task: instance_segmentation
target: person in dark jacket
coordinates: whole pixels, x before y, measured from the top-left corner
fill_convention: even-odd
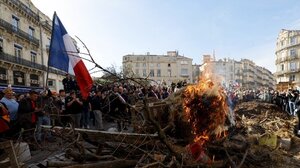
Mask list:
[[[95,128],[99,130],[103,130],[104,129],[103,124],[102,113],[103,109],[102,108],[104,103],[104,99],[102,95],[102,93],[99,89],[98,91],[97,89],[96,94],[92,99],[91,103],[92,107],[92,110],[94,114],[95,118]]]
[[[289,111],[290,116],[291,115],[296,115],[294,114],[295,108],[295,101],[297,96],[293,90],[289,89],[288,96]]]
[[[50,117],[50,113],[52,113],[51,109],[49,106],[49,105],[53,100],[52,94],[50,89],[47,89],[42,92],[37,101],[37,106],[41,108],[41,111],[40,111],[36,113],[37,117],[36,128],[36,139],[39,144],[42,140],[42,129],[41,125],[46,125],[50,126],[51,124]],[[53,140],[51,135],[49,131],[47,131],[47,133],[46,137],[48,141],[52,141]]]
[[[69,74],[66,74],[66,76],[62,81],[64,88],[64,89],[66,93],[70,93],[71,91],[76,90],[76,83],[73,79]]]
[[[83,106],[83,103],[77,96],[75,92],[76,91],[71,91],[70,94],[71,95],[67,97],[65,102],[66,104],[66,109],[68,114],[71,114],[73,120],[76,128],[80,128],[80,123]]]
[[[90,96],[88,96],[87,99],[83,99],[83,103],[82,118],[81,116],[82,120],[82,124],[81,124],[83,128],[88,129],[90,128],[90,114],[92,110],[91,105],[91,101],[92,97]]]
[[[37,113],[41,113],[41,108],[38,108],[36,102],[38,98],[38,92],[34,90],[31,90],[29,93],[29,97],[23,99],[19,102],[19,106],[17,114],[18,116],[18,122],[21,128],[28,129],[34,128],[37,120]]]
[[[116,121],[118,126],[118,130],[121,131],[124,127],[124,122],[128,117],[127,104],[128,100],[128,96],[124,93],[122,92],[124,91],[122,86],[119,87],[115,86],[114,89],[114,94],[113,92],[109,98],[111,103],[110,105],[111,107],[111,115],[115,120]]]

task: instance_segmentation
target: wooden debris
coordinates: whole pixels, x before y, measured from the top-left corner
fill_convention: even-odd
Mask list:
[[[188,134],[175,134],[173,133],[183,128],[187,130],[188,127],[183,127],[184,124],[180,122],[181,115],[179,111],[181,105],[177,103],[172,103],[172,98],[168,98],[160,105],[164,106],[169,105],[168,111],[152,111],[153,108],[159,109],[159,103],[148,104],[152,102],[145,101],[143,105],[136,106],[143,114],[146,120],[139,123],[145,123],[145,130],[137,130],[146,134],[132,133],[113,132],[90,130],[43,126],[44,129],[60,132],[68,132],[57,134],[64,136],[64,140],[68,140],[68,148],[65,152],[66,156],[73,160],[63,161],[54,161],[48,162],[48,166],[66,166],[70,168],[89,167],[134,167],[138,168],[163,167],[233,167],[237,168],[244,167],[260,167],[264,168],[271,167],[296,167],[300,166],[299,156],[300,150],[300,139],[294,135],[294,126],[298,120],[288,117],[287,113],[281,111],[274,105],[261,102],[247,102],[239,104],[235,110],[237,122],[235,127],[229,127],[227,131],[227,137],[218,140],[210,139],[204,147],[205,155],[209,158],[210,162],[202,162],[191,157],[186,147],[191,140]],[[157,120],[158,112],[162,114],[168,114],[166,118]],[[180,100],[177,96],[173,99]],[[151,134],[146,132],[150,130]]]

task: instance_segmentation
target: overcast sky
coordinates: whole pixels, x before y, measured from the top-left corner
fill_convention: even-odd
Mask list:
[[[167,51],[178,50],[180,54],[193,59],[193,63],[202,64],[202,55],[215,53],[217,59],[225,58],[231,58],[238,60],[245,58],[252,60],[258,65],[268,68],[270,71],[275,72],[275,46],[277,37],[281,29],[300,29],[300,0],[253,0],[249,1],[233,0],[118,0],[31,0],[38,8],[52,19],[55,10],[58,16],[71,36],[77,36],[86,43],[93,56],[101,66],[106,67],[113,65],[120,67],[122,64],[122,56],[133,53],[138,54],[144,54],[148,52],[152,54],[166,54]]]

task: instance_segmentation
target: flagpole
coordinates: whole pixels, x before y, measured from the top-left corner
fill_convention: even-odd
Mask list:
[[[52,46],[53,34],[54,27],[55,23],[55,20],[56,12],[54,12],[52,20],[52,26],[51,35],[51,39],[49,48],[48,57],[47,69],[46,82],[46,87],[48,87],[49,72],[50,68],[49,67],[49,62],[51,55],[50,54],[51,52],[50,51]]]

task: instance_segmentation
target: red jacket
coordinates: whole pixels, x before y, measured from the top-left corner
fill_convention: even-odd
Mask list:
[[[0,133],[2,133],[8,130],[9,130],[9,124],[10,120],[9,117],[9,113],[5,105],[1,103],[0,104],[0,117],[1,115],[0,120]]]

